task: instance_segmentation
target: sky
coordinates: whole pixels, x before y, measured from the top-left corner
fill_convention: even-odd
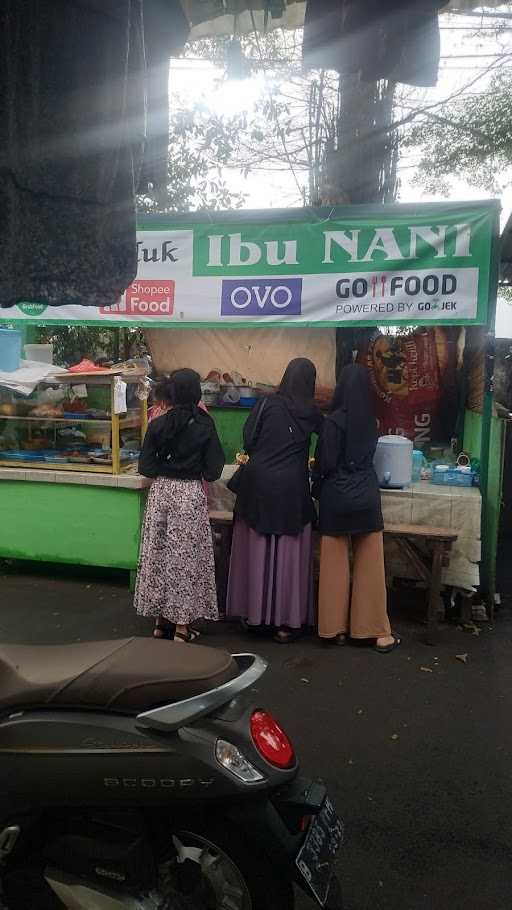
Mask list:
[[[441,35],[441,57],[438,87],[416,92],[415,97],[420,104],[429,104],[447,98],[475,78],[481,76],[470,91],[482,91],[488,79],[484,71],[493,61],[498,48],[491,28],[493,20],[462,16],[446,15],[440,17]],[[189,60],[181,58],[171,61],[171,104],[185,105],[201,101],[218,114],[227,114],[244,111],[251,113],[256,102],[265,96],[267,76],[260,71],[247,80],[231,81],[223,80],[223,70],[204,60]],[[246,208],[277,207],[301,204],[293,174],[253,173],[247,181],[235,170],[230,170],[225,177],[234,189],[242,189],[247,195]],[[434,201],[445,197],[421,194],[421,189],[413,185],[414,163],[410,156],[400,165],[401,188],[400,201]],[[452,198],[463,199],[485,198],[485,194],[460,181],[452,180]],[[507,189],[502,195],[503,215],[504,221],[512,211],[512,189]],[[487,38],[475,37],[473,28],[481,24],[487,25]],[[500,40],[512,52],[512,21],[511,28]]]
[[[492,27],[494,20],[471,16],[441,15],[440,19],[441,35],[441,58],[438,84],[435,88],[416,91],[413,100],[421,105],[441,101],[474,81],[469,91],[478,92],[484,90],[489,78],[485,71],[495,62],[497,52],[503,49],[512,53],[512,20],[509,30],[501,35],[499,49]],[[271,77],[260,71],[243,81],[229,81],[224,78],[223,70],[204,60],[179,58],[171,61],[170,87],[172,107],[183,107],[201,101],[218,114],[228,114],[245,111],[250,115],[259,99],[264,97]],[[246,193],[245,208],[293,207],[303,205],[292,171],[276,173],[271,171],[251,173],[246,180],[235,168],[224,171],[224,178],[232,190]],[[399,166],[401,185],[399,201],[447,201],[444,195],[428,195],[413,183],[414,171],[414,150],[409,150]],[[451,200],[485,199],[489,194],[470,186],[466,182],[451,178]],[[497,334],[512,334],[512,306],[501,302],[498,314]],[[501,197],[503,226],[512,211],[512,186],[503,190]],[[487,26],[483,37],[474,35],[474,29],[482,25]]]

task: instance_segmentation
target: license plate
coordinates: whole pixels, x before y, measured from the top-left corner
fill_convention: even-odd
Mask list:
[[[335,857],[343,841],[344,828],[330,800],[326,798],[320,812],[315,818],[310,827],[296,860],[297,867],[308,884],[310,889],[320,905],[324,906],[327,901]]]

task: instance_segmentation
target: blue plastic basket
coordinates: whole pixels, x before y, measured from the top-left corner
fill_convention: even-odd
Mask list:
[[[447,485],[463,487],[471,487],[473,483],[474,472],[461,472],[455,468],[451,468],[445,471],[439,471],[434,468],[432,475],[431,482],[436,485]]]

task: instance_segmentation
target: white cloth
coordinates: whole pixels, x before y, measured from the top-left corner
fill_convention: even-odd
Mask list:
[[[266,328],[212,329],[199,328],[192,330],[163,329],[145,330],[145,336],[150,348],[154,365],[158,372],[169,372],[184,365],[197,370],[204,379],[211,369],[219,369],[230,374],[238,373],[252,383],[261,383],[274,386],[278,384],[290,359],[300,356],[310,358],[317,368],[317,386],[334,388],[335,380],[336,342],[335,329],[331,328],[278,327]]]
[[[4,371],[0,371],[0,387],[6,388],[10,390],[26,396],[30,395],[39,383],[65,371],[63,367],[35,361],[23,360],[18,370],[9,372]]]

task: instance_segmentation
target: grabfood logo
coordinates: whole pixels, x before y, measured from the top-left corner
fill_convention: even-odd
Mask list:
[[[250,279],[245,281],[237,279],[223,280],[222,285],[221,310],[221,316],[251,317],[260,316],[295,316],[301,314],[302,278],[278,279],[266,279]]]

